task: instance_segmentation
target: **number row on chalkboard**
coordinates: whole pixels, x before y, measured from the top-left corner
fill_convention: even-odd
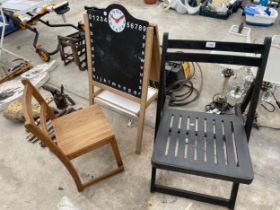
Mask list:
[[[110,80],[106,80],[104,77],[104,79],[100,78],[99,77],[95,75],[96,70],[94,66],[94,61],[92,62],[93,68],[92,66],[93,78],[96,79],[100,79],[101,82],[106,82],[104,83],[108,82],[108,84],[111,84]],[[143,74],[144,73],[140,72],[139,75],[140,76],[139,83],[142,84]],[[141,69],[143,69],[143,66],[141,66]],[[141,88],[138,89],[141,90]]]
[[[126,24],[126,28],[128,28],[136,30],[145,32],[146,30],[146,26],[144,26],[140,24],[134,23],[127,21]],[[107,17],[102,16],[94,15],[89,14],[89,19],[93,21],[99,22],[103,22],[107,23],[108,21]],[[90,23],[90,27],[93,27],[93,25],[94,24]],[[142,38],[145,39],[145,37]]]
[[[145,32],[146,30],[146,26],[139,25],[141,24],[127,22],[126,24],[126,28],[129,28],[141,31]]]

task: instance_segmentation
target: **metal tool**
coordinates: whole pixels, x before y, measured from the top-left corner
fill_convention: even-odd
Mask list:
[[[75,105],[75,103],[73,99],[68,95],[64,93],[64,88],[62,84],[60,90],[56,88],[52,87],[48,85],[42,85],[43,89],[49,91],[53,96],[54,101],[56,105],[59,110],[54,109],[54,113],[55,113],[57,117],[65,115],[70,113],[76,111],[76,109],[71,107],[72,108],[68,108],[69,104],[68,102],[70,102],[70,105]],[[48,119],[46,123],[47,123],[47,130],[50,137],[55,143],[55,134],[51,121]],[[32,143],[36,143],[39,139],[35,136],[32,134],[28,134],[26,138],[27,140],[28,141]],[[39,125],[40,123],[40,118],[37,118],[35,121],[36,125]],[[46,147],[45,146],[42,142],[40,143],[42,147]]]
[[[220,93],[214,95],[213,100],[212,102],[205,107],[206,111],[210,113],[221,114],[227,111],[233,107],[232,105],[227,102],[227,98],[226,97],[227,91],[229,84],[229,79],[234,75],[234,71],[231,69],[227,68],[222,71],[222,74],[224,78],[224,83],[223,81],[222,89]]]
[[[49,91],[53,95],[54,101],[58,109],[63,110],[64,110],[68,107],[69,103],[68,103],[69,101],[72,106],[76,104],[75,103],[73,99],[68,95],[64,93],[64,87],[62,84],[60,90],[56,88],[52,87],[48,85],[42,85],[43,89]]]

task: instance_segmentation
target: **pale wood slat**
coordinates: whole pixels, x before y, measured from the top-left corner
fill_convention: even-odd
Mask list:
[[[101,142],[105,142],[110,139],[114,136],[112,130],[109,125],[99,105],[96,104],[83,109],[78,112],[74,112],[64,116],[56,119],[52,121],[53,125],[56,135],[58,145],[65,154],[66,155],[72,158],[77,156],[93,148],[96,144],[100,144]]]

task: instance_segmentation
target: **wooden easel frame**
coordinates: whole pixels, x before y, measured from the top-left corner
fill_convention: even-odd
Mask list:
[[[148,88],[149,84],[149,80],[158,81],[159,77],[160,59],[160,51],[158,31],[157,26],[151,25],[147,26],[146,37],[145,52],[143,78],[141,99],[118,90],[108,86],[92,80],[92,62],[90,37],[89,26],[89,22],[87,14],[84,14],[84,19],[86,39],[87,59],[88,68],[89,90],[89,103],[90,105],[94,103],[94,97],[98,96],[103,90],[106,90],[120,96],[132,101],[136,102],[140,104],[140,111],[134,114],[139,118],[138,125],[137,135],[136,150],[136,154],[141,154],[143,132],[144,128],[145,112],[146,109],[152,102],[157,96],[157,92],[151,97],[147,100]],[[95,91],[95,86],[99,88],[99,89]]]

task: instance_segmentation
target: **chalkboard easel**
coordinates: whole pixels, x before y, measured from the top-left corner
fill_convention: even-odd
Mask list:
[[[149,80],[158,81],[159,76],[160,54],[159,40],[157,27],[149,24],[148,22],[137,19],[131,16],[125,8],[120,5],[114,4],[109,6],[105,9],[89,8],[84,16],[87,52],[89,87],[89,103],[92,104],[95,102],[103,104],[138,118],[138,126],[136,148],[137,155],[141,152],[145,113],[146,109],[157,96],[157,90],[153,88],[149,87]]]

